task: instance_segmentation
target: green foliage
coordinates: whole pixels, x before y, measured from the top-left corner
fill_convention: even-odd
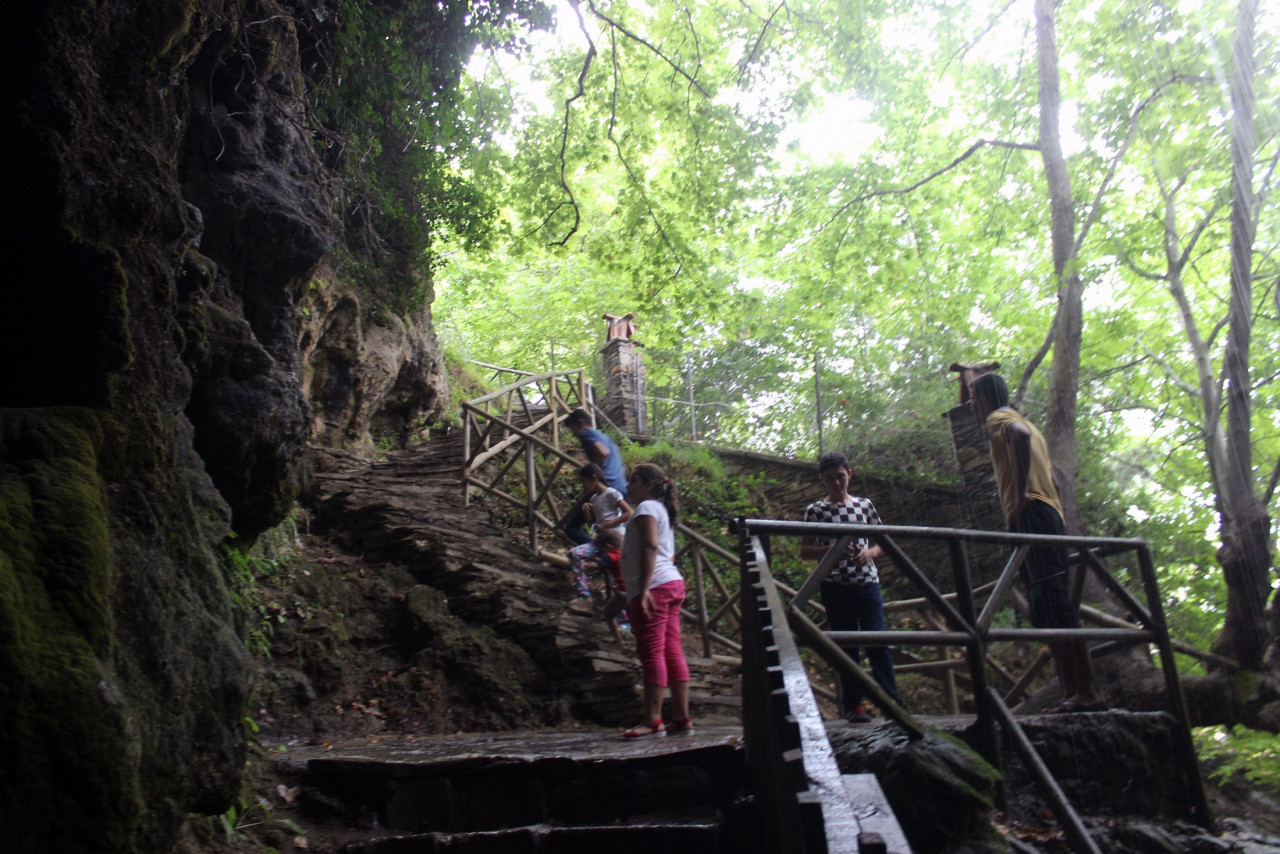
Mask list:
[[[224,813],[209,820],[220,830],[224,842],[229,845],[240,843],[256,843],[255,832],[271,828],[281,829],[298,836],[304,835],[304,831],[293,819],[274,817],[272,804],[265,797],[257,797],[251,802],[242,798]],[[276,852],[275,848],[268,846],[259,849],[265,852]]]
[[[381,435],[374,438],[374,447],[376,459],[385,460],[391,452],[399,447],[400,443],[398,437],[390,435]]]
[[[474,366],[468,363],[446,339],[443,343],[445,367],[448,378],[449,398],[443,415],[455,425],[462,425],[462,414],[461,403],[482,396],[493,389],[481,378]]]
[[[232,602],[238,613],[246,647],[257,659],[270,657],[276,627],[292,619],[309,622],[314,615],[309,605],[297,596],[286,597],[278,591],[292,588],[291,580],[296,573],[309,572],[297,559],[297,530],[294,520],[290,518],[280,525],[265,532],[252,544],[243,543],[233,531],[221,548],[222,562]]]
[[[248,550],[239,547],[233,531],[222,548],[222,558],[232,602],[241,616],[246,647],[256,658],[270,655],[274,627],[269,607],[257,601],[256,591],[259,580],[276,575],[281,569],[280,561],[255,555]]]
[[[1192,731],[1200,760],[1211,768],[1209,776],[1220,783],[1224,783],[1239,775],[1256,787],[1280,794],[1280,735],[1251,729],[1240,724],[1229,728],[1221,726],[1199,728]]]
[[[511,121],[466,161],[474,176],[504,189],[491,251],[457,253],[441,271],[437,313],[469,356],[532,370],[591,364],[597,376],[602,312],[635,311],[645,355],[651,420],[656,432],[781,454],[812,455],[818,446],[814,363],[821,372],[823,443],[880,472],[954,481],[957,471],[943,414],[956,402],[950,363],[998,360],[1015,385],[1049,336],[1058,305],[1037,126],[1036,37],[1028,10],[997,4],[793,3],[771,18],[744,4],[713,0],[687,8],[650,7],[618,0],[581,7],[586,37],[571,17],[528,75],[496,51],[472,66],[465,110]],[[1215,555],[1225,498],[1212,456],[1222,443],[1221,372],[1229,281],[1230,106],[1225,85],[1235,5],[1158,6],[1123,0],[1115,4],[1060,7],[1057,37],[1063,85],[1063,143],[1071,180],[1085,312],[1076,441],[1079,501],[1089,533],[1147,537],[1155,552],[1171,624],[1180,636],[1207,647],[1222,624],[1226,592]],[[1267,479],[1280,452],[1280,324],[1276,323],[1280,219],[1274,189],[1280,106],[1274,74],[1256,79],[1258,129],[1251,446],[1257,495],[1277,500]],[[1273,13],[1258,18],[1257,68],[1280,65],[1280,28]],[[1021,405],[1043,426],[1052,350],[1030,381]],[[858,120],[824,135],[842,142],[823,148],[797,129],[844,109]]]
[[[702,446],[660,441],[649,443],[633,443],[626,446],[625,452],[628,465],[633,468],[640,463],[651,463],[659,466],[677,484],[681,507],[682,518],[697,527],[721,528],[746,499],[746,493],[741,485],[726,477],[722,463],[710,450]]]
[[[461,71],[477,45],[516,45],[522,28],[541,20],[546,12],[540,0],[497,0],[475,3],[448,2],[343,0],[336,20],[321,22],[323,48],[308,71],[314,81],[315,109],[324,129],[318,138],[326,164],[346,177],[342,210],[347,231],[346,245],[371,288],[399,312],[409,310],[430,300],[430,276],[438,262],[440,247],[451,241],[462,247],[482,247],[486,243],[495,206],[492,196],[468,175],[459,160],[468,148],[482,143],[487,132],[458,111]]]

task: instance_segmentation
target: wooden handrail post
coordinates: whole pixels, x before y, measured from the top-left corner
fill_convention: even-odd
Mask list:
[[[468,486],[467,479],[470,473],[471,448],[471,431],[473,420],[472,414],[464,408],[463,413],[463,475],[462,479],[463,497],[464,507],[470,504],[470,490]]]
[[[697,594],[698,620],[703,642],[704,657],[711,658],[711,642],[708,630],[708,622],[705,584],[703,574],[703,559],[700,546],[694,542],[692,552],[695,575],[695,579]]]
[[[1031,774],[1047,797],[1054,812],[1063,824],[1065,833],[1073,850],[1082,854],[1102,854],[1077,813],[1023,731],[997,694],[990,689],[984,689],[985,696],[978,707],[987,707],[990,714],[999,716],[1001,721]]]
[[[1177,743],[1195,800],[1196,820],[1201,827],[1212,829],[1214,823],[1211,809],[1208,803],[1190,730],[1190,718],[1181,684],[1179,680],[1152,559],[1149,550],[1144,545],[1138,549],[1139,565],[1151,621],[1160,655],[1171,712],[1180,724],[1176,729]]]
[[[536,455],[533,443],[526,441],[525,446],[526,479],[527,489],[526,499],[527,521],[529,531],[530,547],[536,553],[538,549],[537,513],[534,498],[537,489],[536,476]]]

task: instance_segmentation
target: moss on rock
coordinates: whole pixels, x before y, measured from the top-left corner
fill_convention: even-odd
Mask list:
[[[211,497],[193,484],[199,478],[180,464],[185,433],[178,422],[154,425],[155,432],[126,429],[118,418],[97,409],[64,408],[0,410],[0,710],[0,754],[6,758],[6,773],[0,776],[0,823],[13,850],[68,852],[167,852],[183,818],[191,810],[223,811],[237,793],[247,740],[243,728],[250,670],[243,644],[234,631],[227,593],[208,539],[219,527],[199,522]]]
[[[0,419],[0,680],[6,724],[0,728],[0,750],[11,760],[10,772],[0,776],[0,799],[7,839],[21,850],[45,850],[54,827],[84,850],[120,850],[142,811],[136,780],[130,782],[122,698],[113,695],[103,662],[114,629],[110,598],[116,575],[112,564],[104,486],[96,464],[111,426],[105,418],[88,410],[8,411]]]

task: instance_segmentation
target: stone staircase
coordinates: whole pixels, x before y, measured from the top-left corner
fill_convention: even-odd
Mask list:
[[[492,522],[487,509],[463,503],[461,435],[437,437],[417,448],[391,453],[386,460],[371,461],[334,451],[317,452],[315,482],[308,497],[313,525],[347,552],[405,566],[419,581],[442,592],[450,613],[470,623],[483,626],[523,648],[554,683],[555,691],[566,698],[576,720],[609,725],[633,724],[639,709],[639,669],[631,636],[624,632],[621,644],[615,640],[595,601],[578,601],[568,570],[538,561],[529,549]],[[689,655],[694,720],[710,723],[740,722],[740,692],[737,668],[720,661]],[[686,650],[698,648],[692,638],[686,637]]]
[[[746,793],[745,765],[737,727],[712,727],[688,736],[624,741],[611,732],[594,731],[521,733],[382,740],[370,745],[296,749],[277,761],[278,771],[296,793],[295,807],[308,823],[308,848],[340,854],[413,854],[436,851],[497,853],[607,851],[613,854],[698,851],[707,854],[749,851],[754,837],[752,800]]]

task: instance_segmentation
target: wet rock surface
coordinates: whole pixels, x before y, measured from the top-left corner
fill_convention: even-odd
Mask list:
[[[342,176],[321,162],[315,146],[315,70],[328,67],[331,44],[320,31],[339,16],[336,0],[151,0],[107,4],[71,1],[17,6],[0,39],[15,69],[0,97],[12,125],[3,138],[7,200],[17,212],[0,237],[10,279],[0,320],[0,346],[9,369],[0,392],[0,481],[4,576],[0,623],[12,628],[0,653],[0,743],[6,764],[0,785],[0,823],[15,850],[165,852],[190,811],[224,812],[237,802],[248,739],[244,720],[253,677],[233,587],[219,549],[232,531],[243,544],[285,519],[307,474],[305,449],[316,427],[312,412],[348,408],[325,397],[332,387],[308,382],[306,359],[324,360],[324,346],[300,347],[302,300],[341,236]],[[343,442],[370,447],[369,430],[395,431],[433,416],[444,385],[427,308],[355,355],[380,364],[343,391],[365,407],[358,417],[339,420]],[[306,698],[319,674],[298,671],[287,691]],[[318,301],[307,310],[322,324],[331,306]]]
[[[1216,786],[1208,785],[1211,805],[1256,818],[1220,817],[1211,833],[1193,822],[1194,805],[1187,771],[1172,746],[1174,719],[1165,713],[1114,711],[1100,713],[1028,716],[1019,722],[1081,818],[1100,850],[1108,854],[1243,851],[1266,854],[1280,853],[1280,814],[1274,802],[1251,809],[1237,801],[1215,800]],[[930,852],[1068,852],[1072,850],[1047,801],[1010,745],[1002,745],[1006,800],[999,804],[989,768],[967,748],[975,738],[972,717],[923,717],[933,730],[920,743],[910,744],[901,729],[888,722],[857,726],[835,721],[827,726],[842,772],[876,774],[916,853]]]

